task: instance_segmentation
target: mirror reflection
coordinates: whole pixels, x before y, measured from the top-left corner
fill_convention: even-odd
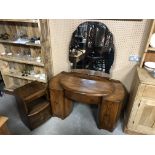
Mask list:
[[[69,60],[71,64],[71,68],[74,69],[86,69],[98,71],[101,71],[109,74],[110,73],[110,69],[113,63],[114,59],[114,55],[115,51],[113,41],[113,36],[106,25],[100,22],[96,22],[88,21],[79,25],[75,31],[73,32],[69,48]]]

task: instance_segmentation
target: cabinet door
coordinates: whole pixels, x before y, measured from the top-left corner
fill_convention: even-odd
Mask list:
[[[155,134],[155,100],[145,99],[143,97],[139,104],[138,110],[135,117],[134,122],[134,128],[137,132],[145,134]]]

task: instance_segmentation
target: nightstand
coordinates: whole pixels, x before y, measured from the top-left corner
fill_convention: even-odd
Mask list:
[[[14,92],[18,105],[18,107],[22,121],[28,126],[31,130],[37,127],[43,123],[52,116],[51,111],[50,104],[48,100],[48,94],[47,89],[45,84],[40,82],[35,81],[16,89]]]

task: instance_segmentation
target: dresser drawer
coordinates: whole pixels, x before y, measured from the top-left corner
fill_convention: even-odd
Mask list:
[[[146,85],[145,89],[144,87],[143,97],[147,97],[150,98],[155,99],[155,86],[147,85]]]

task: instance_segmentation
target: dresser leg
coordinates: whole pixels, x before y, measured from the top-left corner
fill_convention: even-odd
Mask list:
[[[71,113],[72,109],[72,100],[69,99],[64,96],[64,91],[62,90],[56,90],[52,89],[54,90],[50,90],[51,99],[51,103],[52,111],[53,116],[60,117],[58,118],[64,119]]]
[[[72,112],[73,106],[73,102],[72,104],[73,101],[65,97],[64,98],[64,107],[63,114],[63,118],[65,118]]]
[[[99,127],[101,129],[109,130],[108,131],[112,132],[114,129],[116,125],[118,119],[120,115],[122,104],[120,102],[116,103],[118,102],[114,103],[116,102],[105,101],[103,98],[102,101],[99,105],[98,113],[98,117]]]

